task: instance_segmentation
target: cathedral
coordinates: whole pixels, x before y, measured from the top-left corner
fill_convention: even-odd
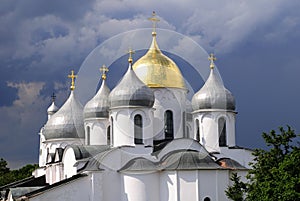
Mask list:
[[[187,97],[188,91],[179,66],[161,51],[156,39],[157,33],[153,27],[152,42],[145,55],[134,62],[132,56],[133,51],[129,51],[128,62],[122,65],[129,68],[119,82],[112,90],[108,88],[107,81],[109,81],[108,68],[104,66],[101,69],[102,75],[101,86],[94,96],[83,106],[76,98],[75,77],[74,71],[68,76],[71,80],[70,95],[63,105],[59,109],[55,104],[54,98],[48,110],[48,119],[40,131],[39,168],[33,172],[33,177],[8,185],[1,189],[1,200],[60,201],[72,200],[89,201],[221,201],[228,200],[224,192],[231,183],[230,178],[233,172],[243,177],[250,168],[249,164],[253,159],[251,150],[237,146],[235,140],[235,126],[236,114],[235,99],[231,92],[224,86],[220,76],[215,69],[215,58],[213,54],[209,54],[210,66],[210,75],[198,92],[189,101]]]

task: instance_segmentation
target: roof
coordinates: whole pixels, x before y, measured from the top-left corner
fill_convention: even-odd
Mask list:
[[[220,166],[221,166],[225,168],[227,168],[235,170],[247,170],[247,168],[241,165],[241,164],[234,160],[229,158],[221,158],[216,161]]]
[[[177,150],[168,154],[162,158],[161,167],[162,170],[190,170],[209,169],[224,169],[214,161],[210,156],[197,151],[191,150]]]
[[[67,147],[71,147],[73,149],[75,156],[76,160],[78,160],[90,157],[102,152],[111,148],[110,147],[109,145],[75,145],[70,145]]]
[[[14,199],[22,196],[29,193],[37,190],[42,188],[44,187],[19,187],[17,188],[10,188],[9,191],[10,191],[13,198]]]
[[[63,180],[59,182],[55,183],[54,184],[43,187],[25,194],[22,196],[29,197],[34,197],[36,195],[52,189],[66,184],[72,182],[76,180],[84,177],[88,175],[86,174],[77,174],[69,178]]]
[[[47,185],[45,175],[41,176],[36,178],[32,176],[24,179],[22,180],[17,181],[0,187],[0,191],[10,188],[19,187],[30,187],[39,186],[43,186]]]
[[[139,172],[150,171],[178,170],[190,170],[223,169],[229,169],[221,166],[211,158],[211,156],[205,153],[194,150],[175,150],[163,156],[161,160],[157,162],[152,161],[148,159],[142,157],[138,157],[131,160],[127,163],[118,171],[139,174]]]
[[[46,178],[45,175],[41,176],[36,178],[32,176],[6,185],[1,187],[0,188],[0,198],[7,198],[9,191],[11,191],[13,197],[17,197],[30,192],[44,187],[48,185],[46,182]]]
[[[158,166],[153,162],[149,160],[142,157],[138,157],[131,160],[124,166],[118,171],[123,172],[128,172],[145,171],[154,171],[158,170]]]

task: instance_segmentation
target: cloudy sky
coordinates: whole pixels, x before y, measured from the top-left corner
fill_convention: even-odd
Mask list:
[[[57,98],[57,105],[61,105],[67,98],[69,82],[66,76],[72,68],[77,72],[86,58],[94,48],[115,35],[131,30],[152,27],[147,19],[154,9],[161,20],[158,27],[171,30],[189,37],[194,40],[208,52],[215,52],[218,58],[216,62],[226,87],[235,95],[238,110],[236,129],[238,145],[253,148],[264,148],[261,132],[276,129],[280,126],[291,125],[297,132],[300,128],[300,86],[299,82],[300,70],[300,1],[296,0],[285,1],[273,0],[226,0],[222,1],[216,0],[205,1],[193,0],[180,1],[176,0],[141,0],[137,1],[129,0],[75,0],[71,2],[66,0],[1,0],[0,12],[0,111],[1,115],[0,124],[0,156],[7,160],[12,168],[29,163],[37,163],[38,159],[39,141],[38,131],[46,123],[47,115],[46,111],[51,101],[50,95],[55,91]],[[113,83],[121,78],[111,72],[109,76]],[[200,89],[202,81],[197,84],[192,85],[195,91]],[[191,80],[191,83],[197,83],[197,80]]]

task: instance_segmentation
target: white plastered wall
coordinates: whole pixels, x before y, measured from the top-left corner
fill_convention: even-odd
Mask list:
[[[92,118],[84,121],[85,133],[85,144],[88,145],[107,145],[107,131],[109,124],[109,120],[106,118]],[[90,130],[89,133],[88,135],[88,126]]]
[[[223,117],[226,121],[226,142],[227,146],[235,146],[235,113],[230,111],[222,110],[203,110],[199,111],[193,112],[194,128],[196,128],[196,122],[197,118],[199,120],[200,138],[200,143],[210,152],[220,152],[221,150],[219,146],[219,131],[218,120]],[[198,129],[194,129],[194,138],[196,141],[197,130]]]
[[[124,173],[126,174],[122,174],[122,190],[120,191],[124,192],[122,195],[122,200],[125,201],[129,200],[132,201],[155,201],[160,200],[159,197],[160,192],[159,185],[159,177],[157,173],[128,174]]]
[[[127,145],[131,146],[135,146],[134,139],[134,116],[138,114],[142,116],[143,124],[143,144],[146,146],[152,146],[153,144],[153,109],[151,108],[135,107],[129,107],[125,108],[120,108],[112,109],[110,113],[110,117],[113,119],[113,123],[110,122],[111,126],[112,124],[111,131],[112,135],[111,137],[113,144],[114,147]]]
[[[153,108],[155,109],[154,112],[154,140],[161,140],[165,139],[164,128],[164,115],[167,110],[172,111],[173,115],[173,123],[174,135],[174,139],[184,137],[186,128],[185,125],[185,118],[183,118],[187,106],[186,105],[187,100],[186,95],[186,90],[174,88],[153,88],[154,90],[155,100]]]

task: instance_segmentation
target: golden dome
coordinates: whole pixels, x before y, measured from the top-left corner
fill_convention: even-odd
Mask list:
[[[150,47],[146,54],[134,63],[133,68],[136,74],[139,78],[141,80],[149,87],[153,88],[162,87],[168,87],[186,89],[183,77],[177,65],[169,58],[162,53],[157,44],[156,39],[156,32],[152,32],[153,39]]]

